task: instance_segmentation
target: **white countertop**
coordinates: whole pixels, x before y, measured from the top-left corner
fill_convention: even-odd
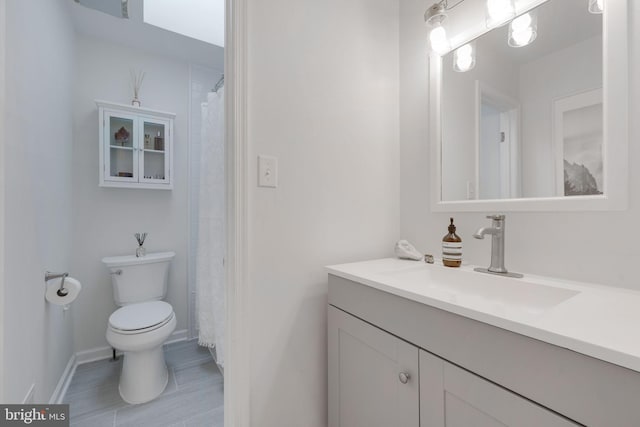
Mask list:
[[[423,262],[389,258],[362,262],[329,266],[327,270],[330,274],[360,283],[385,292],[434,307],[568,349],[640,372],[640,292],[628,289],[528,275],[520,279],[507,278],[473,271],[474,266],[464,265],[459,268],[448,268],[438,264],[427,264]]]

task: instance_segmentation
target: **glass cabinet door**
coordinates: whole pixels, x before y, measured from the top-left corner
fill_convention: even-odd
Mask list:
[[[140,163],[140,174],[139,181],[149,183],[162,183],[169,182],[169,158],[168,154],[170,151],[168,145],[170,140],[169,135],[170,127],[168,121],[152,118],[142,117],[140,129],[142,145]]]
[[[113,181],[134,182],[138,180],[138,159],[135,134],[137,130],[136,117],[131,115],[106,111],[104,119],[105,120],[104,129],[104,141],[110,141],[105,146],[105,180]]]

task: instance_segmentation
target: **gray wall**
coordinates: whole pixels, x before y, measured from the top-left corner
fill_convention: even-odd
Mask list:
[[[248,55],[249,235],[249,283],[251,351],[251,420],[256,426],[327,426],[326,316],[327,276],[322,266],[389,255],[398,236],[399,213],[398,200],[398,2],[394,0],[281,0],[274,2],[250,0],[248,4]],[[271,154],[279,158],[279,185],[277,189],[257,188],[257,154]]]
[[[6,222],[5,245],[4,306],[2,310],[4,330],[4,403],[23,402],[31,386],[35,385],[34,400],[39,403],[48,401],[73,351],[72,320],[76,306],[66,313],[60,307],[48,305],[44,299],[44,270],[72,271],[70,260],[73,212],[72,205],[72,90],[75,77],[75,40],[66,0],[7,0],[6,5],[6,90],[5,167],[3,171],[6,184],[4,218]]]
[[[148,252],[173,250],[177,253],[171,268],[167,301],[172,304],[177,317],[177,330],[187,329],[187,316],[188,150],[189,68],[187,63],[85,36],[78,36],[76,69],[78,74],[74,98],[74,139],[73,192],[75,197],[73,271],[85,285],[76,305],[77,312],[75,329],[76,351],[81,352],[108,347],[105,336],[109,316],[116,308],[113,298],[111,279],[101,261],[104,256],[134,254],[137,244],[133,236],[134,232],[149,232],[145,245]],[[176,113],[174,128],[174,187],[173,191],[112,188],[98,187],[98,112],[94,100],[98,99],[127,104],[131,101],[130,68],[146,72],[140,96],[143,107]]]
[[[629,190],[629,209],[623,212],[511,213],[507,215],[507,267],[513,270],[629,288],[640,289],[635,269],[640,253],[637,243],[640,236],[640,203],[640,168],[633,168],[634,160],[640,160],[640,121],[634,120],[640,113],[640,3],[629,1],[630,38],[630,87]],[[400,122],[401,154],[401,234],[415,243],[418,249],[439,254],[441,237],[445,235],[449,213],[432,213],[430,209],[429,166],[430,162],[428,116],[427,57],[424,50],[425,34],[422,22],[414,18],[424,13],[425,6],[422,1],[409,0],[400,2]],[[472,239],[475,228],[489,224],[484,213],[455,213],[455,217],[459,235],[463,238],[463,259],[473,264],[488,265],[490,256],[490,241]]]

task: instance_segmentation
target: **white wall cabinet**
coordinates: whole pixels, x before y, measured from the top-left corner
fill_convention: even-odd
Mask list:
[[[114,187],[148,189],[165,189],[169,190],[173,188],[173,129],[175,114],[126,105],[97,101],[99,113],[99,144],[100,170],[99,185],[103,187]]]

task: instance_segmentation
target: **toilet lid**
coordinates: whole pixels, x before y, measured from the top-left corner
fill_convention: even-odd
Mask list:
[[[125,306],[117,310],[110,316],[109,321],[110,325],[114,328],[125,331],[139,330],[149,328],[164,322],[174,313],[171,305],[163,301],[152,301],[150,302],[138,303]]]

